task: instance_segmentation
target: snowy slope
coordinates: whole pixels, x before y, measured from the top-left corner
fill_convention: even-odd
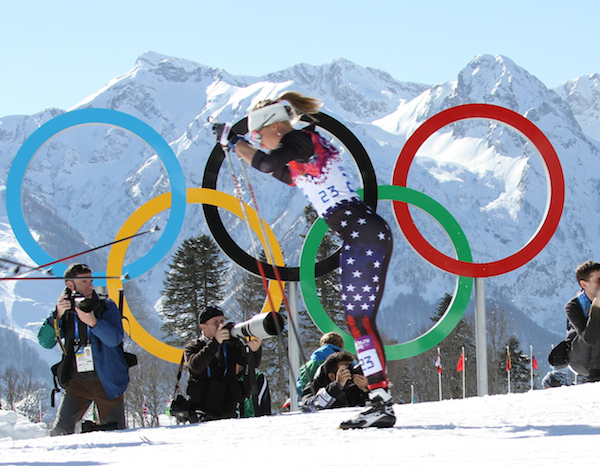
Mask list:
[[[566,82],[562,85],[554,89],[571,107],[576,118],[583,130],[587,135],[600,141],[600,75],[596,73],[588,76],[582,76]]]
[[[458,465],[515,466],[527,465],[536,466],[594,464],[600,439],[600,422],[597,413],[600,408],[600,384],[587,384],[519,394],[502,395],[394,406],[398,421],[393,428],[350,431],[336,430],[339,423],[356,413],[360,408],[333,409],[313,414],[288,414],[251,419],[215,421],[196,425],[170,426],[112,432],[97,432],[54,438],[35,438],[39,433],[31,425],[20,427],[33,438],[26,440],[0,439],[3,464],[63,464],[67,462],[98,465],[136,465],[149,464],[188,465],[195,458],[203,464],[231,464],[304,466],[308,464],[323,465],[437,465],[441,464]],[[0,410],[0,424],[8,420],[9,414]]]

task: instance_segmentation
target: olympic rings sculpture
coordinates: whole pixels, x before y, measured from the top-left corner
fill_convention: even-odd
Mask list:
[[[360,191],[369,205],[376,207],[378,199],[392,200],[397,221],[410,244],[425,260],[445,271],[458,276],[455,293],[448,309],[439,321],[423,335],[405,343],[386,346],[386,354],[389,360],[410,358],[435,346],[449,334],[459,322],[469,302],[474,277],[486,277],[507,273],[527,263],[545,247],[557,228],[563,210],[565,191],[562,169],[556,153],[548,140],[534,124],[517,113],[501,107],[485,104],[467,104],[442,111],[422,124],[408,140],[399,155],[394,169],[392,186],[378,186],[371,162],[363,146],[345,126],[325,114],[318,114],[318,126],[333,135],[347,149],[357,166],[363,187]],[[478,264],[472,262],[471,252],[464,232],[449,212],[431,198],[406,187],[408,172],[417,151],[427,138],[447,124],[466,119],[483,119],[496,121],[512,127],[531,143],[544,163],[548,185],[548,200],[542,225],[525,246],[514,255],[496,262]],[[8,175],[6,194],[8,216],[17,240],[36,263],[42,264],[53,260],[34,240],[25,223],[21,208],[21,192],[22,180],[31,161],[44,144],[58,133],[76,126],[95,124],[117,126],[138,136],[155,150],[165,166],[170,179],[171,191],[149,201],[133,213],[117,234],[116,240],[135,234],[151,217],[168,208],[172,209],[168,223],[157,243],[141,258],[127,266],[122,265],[130,241],[112,245],[106,271],[95,274],[118,275],[128,273],[130,278],[138,277],[157,264],[173,245],[182,226],[187,202],[202,203],[208,226],[216,241],[228,256],[244,269],[258,275],[256,260],[239,247],[227,233],[216,208],[222,207],[241,218],[242,212],[238,199],[216,190],[218,173],[224,157],[219,145],[213,149],[206,166],[202,188],[186,188],[181,167],[166,141],[148,125],[129,115],[109,109],[85,109],[65,113],[42,125],[25,142],[16,155]],[[322,219],[316,220],[302,247],[300,267],[285,267],[280,247],[272,232],[262,219],[268,238],[262,238],[259,231],[259,220],[255,211],[246,205],[251,226],[264,245],[267,240],[274,251],[274,260],[283,280],[300,282],[302,294],[307,308],[316,325],[323,331],[336,330],[343,334],[348,350],[353,348],[353,339],[334,324],[324,311],[316,293],[315,278],[338,268],[339,250],[315,265],[314,258],[327,227]],[[439,252],[424,239],[414,224],[408,208],[408,203],[421,208],[438,221],[450,238],[458,259],[453,259]],[[180,361],[182,350],[165,344],[152,336],[138,323],[124,301],[124,314],[129,322],[127,331],[138,344],[156,356],[175,363]],[[269,284],[270,293],[279,308],[282,298],[280,287]],[[111,279],[107,283],[109,294],[114,295],[122,285],[121,280]],[[233,131],[246,133],[246,119],[234,124]],[[268,278],[274,278],[273,267],[265,263],[264,268]],[[56,269],[63,274],[64,266]]]

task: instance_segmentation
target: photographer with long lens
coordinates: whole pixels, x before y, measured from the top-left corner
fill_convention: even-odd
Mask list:
[[[124,396],[129,380],[128,366],[121,345],[124,335],[120,312],[114,301],[107,298],[100,298],[93,289],[92,271],[86,264],[77,263],[69,266],[64,275],[66,288],[57,301],[56,308],[43,324],[38,334],[38,340],[41,346],[51,349],[58,342],[63,352],[63,360],[52,368],[55,377],[66,392],[62,398],[51,436],[73,434],[76,423],[80,421],[92,402],[96,404],[101,424],[89,430],[125,429]]]
[[[302,409],[306,412],[324,409],[357,406],[365,406],[369,396],[368,382],[359,365],[354,363],[354,357],[348,351],[340,351],[329,355],[325,361],[317,370],[312,381],[307,384],[302,394]]]
[[[189,420],[193,422],[221,419],[243,417],[243,409],[245,394],[244,384],[241,377],[247,362],[245,344],[249,348],[255,368],[259,366],[262,355],[261,340],[253,337],[243,344],[240,338],[231,338],[232,324],[226,324],[223,310],[217,306],[208,306],[200,313],[198,321],[201,332],[200,338],[187,344],[184,349],[185,363],[190,373],[187,390],[191,405]]]

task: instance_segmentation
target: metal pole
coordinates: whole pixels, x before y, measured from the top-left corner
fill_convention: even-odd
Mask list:
[[[511,391],[511,384],[510,377],[511,373],[510,354],[510,349],[508,345],[507,347],[507,368],[508,388],[508,392],[510,395]]]
[[[477,392],[478,396],[488,395],[488,375],[487,352],[486,320],[485,299],[485,289],[484,278],[475,278],[475,319],[476,353],[477,383]]]
[[[535,389],[534,388],[533,381],[533,354],[532,345],[530,345],[530,378],[531,390]]]
[[[300,344],[297,333],[295,332],[288,331],[288,340],[289,374],[290,407],[290,411],[298,411],[298,397],[295,376],[299,375],[300,363]],[[299,297],[297,287],[297,282],[291,281],[287,282],[288,287],[289,309],[290,317],[293,322],[298,323],[298,303]]]
[[[464,351],[464,347],[462,347],[461,354],[461,356],[463,364],[462,374],[463,394],[463,399],[466,398],[466,363],[464,355],[465,355]]]
[[[438,359],[440,362],[440,364],[438,372],[439,392],[439,401],[442,401],[442,371],[441,373],[442,368],[441,363],[440,349],[439,347],[437,348],[438,354]]]

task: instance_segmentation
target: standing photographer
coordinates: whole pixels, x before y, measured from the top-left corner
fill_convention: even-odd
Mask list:
[[[66,288],[57,301],[56,308],[40,329],[37,339],[42,347],[53,348],[58,341],[63,351],[63,360],[53,367],[53,372],[66,392],[61,401],[54,427],[50,432],[51,436],[73,434],[76,423],[80,421],[92,402],[97,405],[102,429],[124,429],[125,425],[123,396],[129,381],[128,368],[121,345],[124,335],[120,313],[115,303],[109,299],[100,299],[93,289],[92,271],[86,264],[76,263],[69,266],[64,273]]]
[[[365,406],[369,393],[367,377],[363,375],[360,365],[355,365],[353,356],[345,350],[329,355],[323,364],[318,368],[312,381],[307,384],[302,393],[303,410],[307,411],[354,406]]]
[[[202,335],[198,340],[187,344],[184,349],[185,362],[190,373],[187,389],[187,394],[190,398],[191,406],[191,422],[217,419],[238,418],[243,416],[244,392],[244,385],[240,378],[246,364],[246,351],[243,343],[237,339],[231,338],[230,331],[226,324],[223,310],[217,306],[208,306],[201,313],[198,320]],[[246,343],[251,352],[255,367],[259,366],[262,355],[261,341],[257,339],[252,339]],[[195,411],[200,411],[200,418],[195,415]]]

